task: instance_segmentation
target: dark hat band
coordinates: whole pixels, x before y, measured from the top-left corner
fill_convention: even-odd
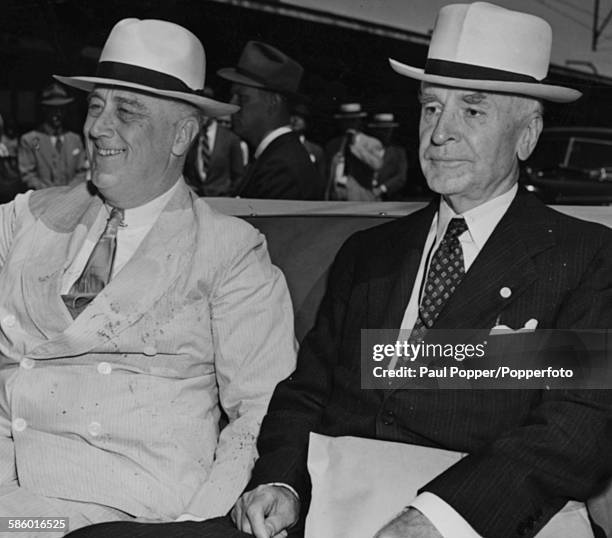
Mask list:
[[[98,63],[95,77],[112,79],[146,86],[160,90],[187,93],[200,96],[204,96],[204,89],[195,90],[191,89],[181,80],[171,75],[146,68],[119,62],[103,61]]]
[[[426,63],[424,71],[426,74],[463,79],[486,80],[509,82],[528,83],[543,83],[534,77],[528,75],[502,70],[463,63],[436,59],[428,59]]]

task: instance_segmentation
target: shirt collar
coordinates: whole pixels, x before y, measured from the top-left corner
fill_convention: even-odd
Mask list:
[[[507,210],[517,193],[518,189],[518,185],[514,184],[511,189],[500,195],[461,214],[456,214],[442,196],[438,213],[436,237],[436,244],[441,241],[446,231],[446,229],[451,219],[457,217],[463,217],[468,227],[468,231],[478,250],[481,250],[495,228]]]
[[[156,198],[140,206],[124,210],[124,217],[122,223],[122,227],[128,227],[132,228],[150,226],[155,222],[170,199],[176,191],[181,180],[179,180],[168,190]]]
[[[261,141],[257,147],[253,156],[257,159],[270,144],[274,140],[279,137],[287,133],[292,132],[292,130],[289,125],[285,125],[277,128],[268,133]]]

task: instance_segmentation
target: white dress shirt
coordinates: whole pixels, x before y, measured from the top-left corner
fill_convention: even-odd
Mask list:
[[[413,290],[401,324],[401,330],[412,330],[417,318],[423,279],[429,269],[425,267],[443,238],[450,220],[455,217],[464,217],[468,229],[459,238],[463,253],[465,269],[466,273],[515,197],[519,187],[515,184],[510,190],[460,215],[456,214],[442,198],[439,209],[434,218],[426,240]],[[429,492],[423,492],[410,504],[427,517],[444,538],[480,538],[480,536],[463,517],[437,495]]]
[[[124,210],[123,220],[117,231],[115,259],[113,265],[111,279],[115,276],[134,254],[156,221],[162,211],[176,190],[178,184],[178,180],[174,186],[160,196],[141,206]],[[99,213],[86,238],[80,250],[65,272],[62,280],[61,295],[67,294],[74,283],[82,273],[89,258],[99,238],[103,232],[110,215],[111,207],[105,204]]]
[[[254,158],[257,159],[264,151],[268,147],[272,141],[281,136],[292,131],[291,127],[287,125],[275,129],[268,133],[261,141],[257,147],[254,153]]]

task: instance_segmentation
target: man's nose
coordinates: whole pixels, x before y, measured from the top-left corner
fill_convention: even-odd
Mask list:
[[[436,145],[442,145],[452,140],[457,140],[458,136],[458,127],[456,114],[452,111],[447,109],[443,109],[438,116],[431,137],[432,142]]]
[[[112,136],[114,129],[114,122],[111,114],[106,111],[102,111],[99,115],[90,119],[91,122],[87,133],[94,138],[107,137]]]

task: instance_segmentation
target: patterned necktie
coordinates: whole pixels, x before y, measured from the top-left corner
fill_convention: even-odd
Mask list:
[[[123,209],[113,208],[104,230],[93,250],[81,275],[72,286],[68,294],[61,296],[73,318],[76,318],[106,285],[110,280],[116,249],[116,242],[117,230],[123,219]]]
[[[447,301],[453,293],[465,274],[463,252],[458,237],[468,229],[466,222],[463,218],[453,218],[448,225],[446,232],[431,260],[419,308],[419,315],[414,326],[410,339],[413,341],[420,340],[428,328],[431,328]]]
[[[206,182],[210,161],[210,149],[208,133],[208,124],[204,124],[202,128],[199,136],[198,151],[199,157],[198,161],[199,169],[198,171],[202,182]]]

